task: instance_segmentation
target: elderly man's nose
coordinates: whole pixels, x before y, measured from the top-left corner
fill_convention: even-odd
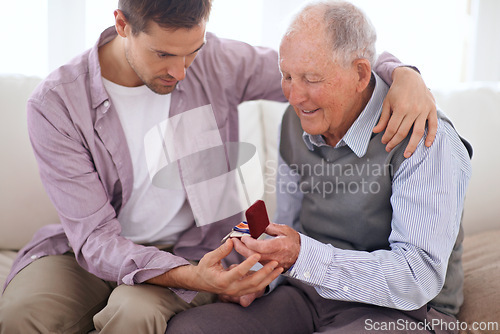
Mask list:
[[[295,85],[291,84],[290,87],[288,97],[289,102],[293,105],[297,105],[304,102],[307,98],[307,96],[303,90]]]

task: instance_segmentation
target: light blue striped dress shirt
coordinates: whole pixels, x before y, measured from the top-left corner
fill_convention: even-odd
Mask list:
[[[471,175],[471,166],[467,151],[453,127],[447,121],[439,120],[436,138],[432,146],[427,149],[422,138],[412,157],[403,161],[393,178],[391,202],[393,213],[391,224],[392,231],[389,237],[390,250],[377,250],[372,252],[338,249],[329,244],[324,244],[301,233],[301,249],[296,263],[283,275],[293,277],[313,286],[322,297],[331,299],[366,303],[404,310],[417,309],[431,300],[438,294],[444,283],[448,260],[458,234],[466,189]],[[364,110],[336,147],[348,145],[359,158],[366,153],[373,128],[380,116],[383,100],[387,92],[387,85],[376,75],[376,86],[371,99]],[[277,206],[276,223],[291,225],[300,232],[299,214],[303,195],[299,192],[292,193],[281,190],[277,187]],[[299,183],[300,177],[279,157],[277,184]],[[327,145],[321,136],[314,136],[304,133],[304,142],[311,151],[313,146]],[[444,169],[450,172],[446,173],[437,172]]]

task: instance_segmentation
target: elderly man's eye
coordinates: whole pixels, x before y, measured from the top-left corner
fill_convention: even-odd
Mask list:
[[[307,78],[304,80],[308,83],[319,83],[323,80],[316,78]]]

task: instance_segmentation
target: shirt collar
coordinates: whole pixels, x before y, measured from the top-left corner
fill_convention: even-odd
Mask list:
[[[102,82],[101,67],[99,61],[99,56],[98,51],[99,47],[109,42],[116,37],[117,33],[115,27],[113,26],[108,28],[102,32],[99,39],[90,51],[88,61],[89,70],[90,78],[90,88],[92,103],[92,107],[95,109],[105,101],[109,99],[108,95],[106,91]]]
[[[373,132],[372,131],[378,120],[379,120],[382,109],[382,104],[389,88],[385,82],[376,74],[372,72],[372,74],[375,78],[375,87],[371,98],[362,112],[351,126],[347,132],[334,148],[338,148],[347,145],[359,158],[365,155]],[[309,150],[313,151],[314,146],[329,146],[321,135],[311,135],[305,132],[303,134],[303,139]]]

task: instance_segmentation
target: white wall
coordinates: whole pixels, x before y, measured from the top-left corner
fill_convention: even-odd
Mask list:
[[[396,0],[352,0],[353,3],[361,7],[373,21],[379,36],[377,45],[378,53],[386,50],[396,55],[404,62],[415,65],[420,69],[429,87],[449,86],[467,80],[483,80],[500,81],[500,73],[500,0],[432,0],[406,1]],[[10,8],[0,12],[0,46],[0,73],[16,73],[43,76],[94,44],[99,34],[104,28],[113,24],[113,12],[119,0],[26,0],[20,1],[0,0],[1,8]],[[249,43],[278,48],[280,38],[287,24],[289,15],[306,0],[214,0],[213,11],[208,28],[220,36],[242,40]]]
[[[475,18],[472,30],[475,37],[471,42],[471,47],[468,51],[470,61],[467,73],[467,79],[473,81],[500,81],[500,0],[472,0],[471,5],[471,10],[472,14]]]
[[[48,29],[47,33],[48,43],[47,47],[48,59],[48,67],[49,71],[58,67],[85,49],[85,30],[81,28],[85,26],[86,22],[85,9],[85,0],[48,0]]]
[[[375,26],[378,35],[377,52],[388,51],[399,57],[405,63],[416,65],[422,73],[427,83],[431,87],[445,86],[463,81],[466,75],[466,49],[471,38],[472,27],[469,9],[469,0],[421,0],[417,1],[401,0],[351,0],[351,2],[363,9]],[[222,5],[214,10],[219,35],[232,38],[238,37],[238,30],[234,28],[239,21],[241,26],[254,29],[255,24],[261,22],[263,29],[255,31],[255,35],[262,31],[261,39],[259,44],[277,48],[290,16],[300,6],[309,1],[303,0],[266,0],[261,5],[262,0],[252,2],[257,2],[256,8],[262,8],[264,12],[246,15],[248,11],[246,7],[241,11],[244,15],[237,15],[238,11],[234,9],[236,3],[240,4],[246,1],[222,0],[214,0]],[[234,17],[230,22],[225,20],[226,17]],[[489,0],[499,3],[499,0]]]
[[[48,5],[47,7],[48,0],[34,0],[18,1],[0,0],[0,36],[0,73],[18,73],[41,76],[47,74],[48,64],[48,55],[47,51],[48,39],[48,28],[47,21]]]

